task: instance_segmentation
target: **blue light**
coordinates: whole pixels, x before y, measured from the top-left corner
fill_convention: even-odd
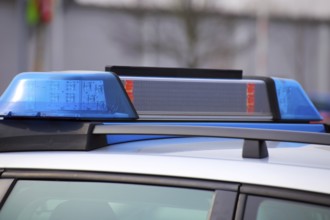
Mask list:
[[[274,78],[278,100],[281,117],[281,119],[286,120],[291,120],[314,121],[318,121],[322,120],[322,118],[318,111],[300,85],[300,84],[293,80],[285,79]]]
[[[57,118],[71,118],[87,120],[92,119],[102,120],[115,119],[136,119],[138,117],[125,92],[118,77],[109,72],[28,72],[17,75],[0,99],[0,116],[7,117],[24,117]]]

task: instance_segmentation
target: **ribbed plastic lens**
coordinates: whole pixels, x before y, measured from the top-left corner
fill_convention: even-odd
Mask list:
[[[321,116],[300,85],[300,84],[293,80],[274,78],[278,100],[281,115],[281,119],[286,120],[293,120],[316,121],[323,120]]]
[[[100,119],[104,120],[111,119],[129,119],[138,118],[120,82],[116,76],[108,72],[76,73],[34,72],[19,74],[12,82],[0,100],[0,115],[7,117],[34,117],[57,118],[95,119]]]

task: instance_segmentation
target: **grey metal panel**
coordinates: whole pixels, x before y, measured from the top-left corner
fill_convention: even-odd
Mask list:
[[[0,179],[0,203],[1,205],[4,201],[4,198],[5,200],[7,193],[8,195],[9,190],[12,185],[14,181],[14,179],[8,178],[6,179]]]
[[[308,143],[330,145],[330,135],[325,133],[300,132],[294,131],[286,131],[262,129],[239,128],[225,127],[218,127],[196,126],[182,126],[177,125],[173,126],[169,125],[96,125],[94,129],[93,134],[137,134],[160,135],[194,136],[215,137],[223,137],[243,139],[264,140],[274,141],[291,142]]]

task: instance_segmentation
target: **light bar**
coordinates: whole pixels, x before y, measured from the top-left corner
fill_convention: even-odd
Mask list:
[[[234,70],[229,70],[170,68],[110,66],[106,66],[106,70],[115,72],[122,80],[127,93],[134,105],[141,119],[152,120],[193,120],[226,121],[266,121],[287,122],[291,121],[298,122],[320,121],[322,118],[299,84],[295,81],[286,79],[281,79],[266,77],[246,77],[242,78],[240,71]]]
[[[0,116],[7,118],[25,117],[32,118],[60,118],[84,120],[101,120],[124,119],[138,119],[137,114],[128,97],[119,79],[115,74],[107,72],[26,72],[16,76],[11,83],[0,99]]]

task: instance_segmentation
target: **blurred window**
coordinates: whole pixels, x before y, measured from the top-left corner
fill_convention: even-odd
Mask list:
[[[184,219],[195,220],[207,220],[212,205],[214,193],[213,191],[171,187],[119,183],[89,182],[51,181],[33,181],[26,180],[22,181],[18,181],[3,206],[0,212],[0,220],[7,220],[83,220],[87,219],[104,220],[134,220],[138,219],[151,220],[180,220]]]
[[[275,199],[252,196],[248,198],[246,210],[244,216],[244,220],[305,220],[330,220],[330,208],[328,207],[305,203]]]

